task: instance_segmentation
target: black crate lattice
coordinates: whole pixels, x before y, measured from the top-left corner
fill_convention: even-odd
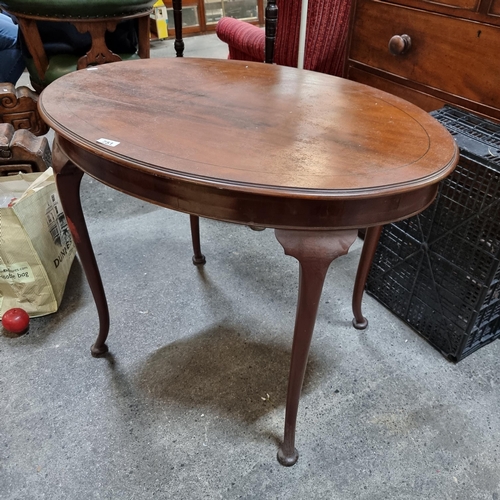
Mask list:
[[[441,183],[436,201],[420,215],[384,227],[367,282],[367,291],[396,315],[402,319],[451,360],[458,361],[500,336],[500,126],[449,106],[432,113],[455,136],[461,155],[457,169]]]

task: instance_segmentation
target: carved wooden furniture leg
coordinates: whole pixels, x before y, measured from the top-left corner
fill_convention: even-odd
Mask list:
[[[144,59],[150,57],[150,18],[149,14],[138,18],[138,54],[140,58]]]
[[[295,430],[298,407],[308,356],[309,349],[325,277],[331,262],[338,257],[347,253],[350,247],[357,237],[357,230],[329,231],[299,231],[275,229],[276,237],[285,250],[285,254],[295,257],[299,262],[300,267],[298,300],[287,395],[284,436],[284,440],[278,452],[278,460],[282,465],[289,466],[294,465],[298,458],[298,453],[295,447]]]
[[[101,278],[89,236],[81,205],[80,194],[80,182],[84,173],[65,157],[55,141],[53,151],[53,167],[55,175],[55,179],[62,206],[85,273],[97,307],[99,319],[99,334],[91,349],[92,356],[99,357],[107,353],[109,349],[105,343],[109,330],[109,312],[106,298]]]
[[[377,226],[368,228],[365,234],[364,242],[355,281],[352,300],[352,307],[354,318],[352,323],[355,328],[360,330],[368,328],[368,320],[363,316],[361,307],[362,303],[362,299],[367,278],[375,253],[376,249],[381,233],[383,226]]]
[[[18,23],[23,35],[24,42],[28,51],[33,58],[33,61],[40,79],[44,79],[49,62],[40,35],[37,24],[36,19],[25,18],[16,13]]]
[[[194,265],[204,265],[206,262],[205,256],[201,253],[200,233],[199,222],[199,217],[194,215],[190,215],[190,223],[192,240],[193,250],[194,254],[192,260]]]
[[[13,126],[9,123],[0,123],[0,175],[16,174],[19,172],[42,172],[51,166],[52,160],[49,144],[46,137],[37,137],[28,130],[23,129],[15,130]]]
[[[41,118],[38,112],[37,107],[38,96],[32,90],[25,86],[17,87],[10,83],[0,83],[0,122],[9,123],[13,126],[15,130],[22,129],[27,129],[33,134],[37,136],[46,134],[49,128]]]
[[[175,37],[174,47],[176,52],[176,57],[183,57],[184,47],[184,43],[182,37],[182,0],[172,0],[173,12],[174,17]]]

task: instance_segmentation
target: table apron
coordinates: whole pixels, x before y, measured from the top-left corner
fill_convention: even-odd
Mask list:
[[[76,145],[57,134],[58,145],[71,162],[87,174],[114,189],[143,200],[177,211],[228,222],[276,228],[320,230],[347,229],[376,226],[407,218],[420,212],[432,203],[437,193],[438,183],[395,194],[390,194],[369,198],[347,198],[318,196],[314,197],[276,191],[276,195],[269,194],[269,190],[260,192],[257,186],[253,192],[227,186],[213,186],[194,179],[169,177],[167,173],[148,171],[143,167],[133,167],[109,160]]]

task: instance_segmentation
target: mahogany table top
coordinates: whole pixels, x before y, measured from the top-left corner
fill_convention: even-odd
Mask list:
[[[237,61],[185,58],[166,58],[114,63],[72,73],[57,80],[42,93],[39,105],[42,116],[57,133],[64,152],[87,173],[118,189],[174,209],[235,222],[301,228],[365,227],[412,215],[430,203],[435,194],[436,183],[453,171],[459,153],[453,139],[446,129],[427,113],[404,100],[359,83],[323,74],[275,65]]]

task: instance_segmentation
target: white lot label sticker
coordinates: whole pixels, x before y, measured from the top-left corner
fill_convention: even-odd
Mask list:
[[[120,144],[120,142],[109,140],[109,139],[102,138],[97,140],[98,144],[99,143],[113,147],[114,147]]]
[[[0,265],[0,282],[14,283],[12,282],[21,283],[27,283],[35,281],[33,272],[31,268],[27,262],[20,262],[8,266],[4,265]]]

